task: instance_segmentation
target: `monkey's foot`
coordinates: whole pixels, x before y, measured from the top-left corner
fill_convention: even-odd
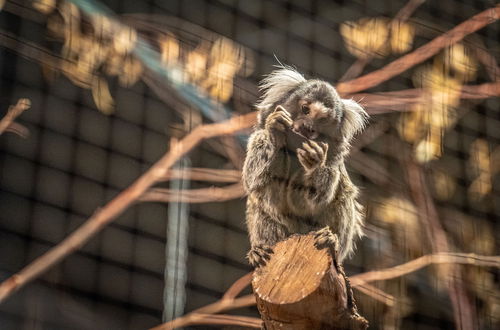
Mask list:
[[[267,245],[262,244],[260,245],[255,246],[247,253],[247,258],[251,266],[255,268],[262,266],[264,266],[271,257],[271,255],[273,252],[272,248]]]
[[[328,226],[325,227],[315,232],[315,247],[319,249],[328,248],[332,249],[331,250],[334,254],[336,257],[338,250],[338,239],[336,235],[332,232]]]

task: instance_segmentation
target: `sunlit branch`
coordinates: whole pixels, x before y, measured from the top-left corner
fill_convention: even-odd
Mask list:
[[[426,96],[424,90],[419,88],[396,91],[375,93],[359,93],[351,95],[353,99],[361,103],[366,109],[366,111],[372,115],[387,113],[397,111],[397,112],[410,111],[415,108],[410,106],[417,103],[426,103]],[[461,99],[482,99],[500,96],[500,82],[494,82],[492,83],[485,83],[478,85],[463,85],[460,96]]]
[[[500,256],[486,256],[470,253],[458,253],[444,252],[442,253],[433,254],[423,256],[406,263],[393,267],[380,270],[370,271],[365,273],[354,275],[350,277],[351,284],[355,287],[364,283],[378,281],[389,280],[409,274],[432,264],[461,264],[500,268]]]
[[[346,82],[342,82],[337,85],[338,92],[345,95],[354,93],[368,89],[388,80],[399,74],[437,54],[440,50],[453,44],[461,40],[466,36],[496,21],[500,15],[500,4],[495,7],[488,9],[472,17],[458,25],[452,29],[441,35],[412,52],[390,63],[382,68],[360,77]]]
[[[22,136],[26,136],[29,131],[23,126],[19,124],[14,123],[14,120],[26,110],[30,108],[31,104],[30,100],[22,98],[23,99],[19,99],[15,106],[10,106],[6,114],[0,121],[0,136],[6,131],[11,131],[16,133]]]
[[[189,152],[203,140],[218,136],[232,134],[252,126],[256,119],[255,112],[250,114],[234,117],[224,122],[205,125],[197,127],[183,139],[179,141],[173,140],[169,151],[135,182],[107,204],[101,208],[80,227],[57,245],[25,267],[19,273],[15,274],[0,284],[0,302],[4,301],[9,295],[41,275],[50,268],[75,251],[98,233],[137,200],[151,187],[165,177],[169,169],[182,157]]]
[[[145,192],[139,199],[140,201],[149,202],[162,202],[166,203],[171,202],[196,203],[219,202],[240,198],[246,195],[241,182],[224,187],[213,187],[196,189],[182,190],[175,190],[160,188],[152,188]]]
[[[237,170],[227,169],[195,168],[187,168],[183,170],[171,169],[162,179],[162,181],[166,181],[174,179],[186,179],[194,181],[226,182],[239,182],[241,179],[241,172]]]

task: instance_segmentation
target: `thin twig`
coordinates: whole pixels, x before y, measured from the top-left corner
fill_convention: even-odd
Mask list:
[[[397,266],[350,276],[350,282],[353,287],[381,302],[390,306],[394,305],[395,301],[394,297],[366,283],[376,281],[380,281],[392,279],[409,274],[432,264],[464,264],[500,268],[500,256],[486,256],[474,254],[460,253],[443,253],[426,255],[406,263]],[[252,273],[248,273],[236,281],[226,292],[222,299],[211,304],[198,309],[181,317],[153,328],[153,330],[168,329],[172,329],[190,325],[195,323],[200,314],[213,314],[238,308],[251,306],[255,305],[255,299],[254,295],[248,295],[238,298],[232,299],[242,290],[250,284]]]
[[[232,284],[230,288],[226,291],[222,299],[233,299],[245,288],[251,283],[252,279],[253,272],[250,272],[240,278]]]
[[[220,202],[240,198],[246,195],[241,183],[236,183],[222,188],[216,187],[182,190],[175,190],[160,188],[152,188],[145,192],[139,199],[140,201],[155,202],[166,202],[164,203],[172,202],[195,203]]]
[[[426,102],[424,89],[419,88],[395,91],[375,93],[359,93],[351,95],[352,98],[362,104],[368,113],[372,115],[394,112],[410,111],[413,109],[412,105],[414,104]],[[462,86],[460,97],[462,99],[482,99],[500,96],[500,82],[494,82],[492,83],[485,83],[477,85],[466,85]]]
[[[486,256],[469,253],[458,253],[444,252],[423,256],[403,264],[393,267],[380,270],[366,272],[361,274],[354,275],[350,277],[351,285],[355,287],[368,282],[388,280],[403,276],[416,271],[432,264],[462,264],[500,268],[500,256]]]
[[[229,310],[245,307],[251,306],[255,305],[255,298],[253,294],[249,294],[235,299],[222,299],[216,302],[193,311],[183,316],[166,323],[159,325],[151,330],[169,329],[173,329],[190,325],[197,320],[199,314],[214,314]]]
[[[438,214],[426,183],[425,173],[420,165],[413,160],[406,162],[407,175],[409,186],[417,207],[421,216],[419,218],[426,231],[433,252],[437,253],[450,250],[446,234],[439,220]],[[466,330],[475,328],[474,314],[473,309],[474,307],[469,300],[461,281],[461,277],[460,269],[453,265],[449,271],[449,281],[445,282],[448,288],[450,299],[452,304],[455,321],[457,328]]]
[[[378,301],[383,303],[386,305],[391,307],[395,305],[396,301],[396,300],[393,295],[391,295],[377,288],[372,285],[365,283],[361,283],[363,284],[358,284],[355,288],[359,291],[373,298]]]
[[[224,315],[218,314],[204,314],[194,313],[189,323],[173,327],[167,325],[163,325],[150,329],[152,330],[169,329],[173,329],[185,326],[192,325],[210,324],[211,325],[234,325],[246,327],[257,328],[262,328],[262,320],[259,318],[243,316]]]
[[[10,106],[6,114],[0,121],[0,134],[1,136],[5,131],[14,130],[15,132],[16,126],[12,127],[12,124],[14,124],[14,120],[21,114],[26,110],[30,108],[31,104],[30,99],[20,98],[15,106]],[[19,125],[23,128],[25,126]],[[16,127],[19,128],[19,126]]]
[[[170,170],[161,181],[168,181],[174,179],[185,179],[193,181],[199,181],[222,182],[231,182],[229,183],[239,182],[241,179],[241,172],[237,170],[229,169],[221,169],[199,168],[187,168],[183,170],[174,169]]]
[[[12,122],[7,128],[7,129],[4,131],[13,133],[23,138],[27,138],[29,136],[30,132],[28,128],[21,124],[16,122]]]
[[[495,7],[488,9],[472,17],[417,49],[409,54],[403,56],[380,69],[374,71],[361,77],[346,82],[342,82],[337,85],[338,92],[344,95],[354,93],[371,88],[396,76],[419,63],[423,62],[436,54],[442,49],[451,45],[461,40],[466,36],[496,21],[500,15],[500,4]]]
[[[172,144],[169,151],[146,172],[131,185],[93,215],[80,227],[61,242],[46,253],[29,264],[18,273],[12,276],[0,284],[0,302],[4,301],[11,294],[43,273],[80,247],[112,221],[132,204],[138,200],[148,189],[164,177],[171,166],[203,140],[218,136],[232,134],[253,125],[256,120],[255,112],[245,115],[234,117],[224,122],[198,126],[183,139]]]

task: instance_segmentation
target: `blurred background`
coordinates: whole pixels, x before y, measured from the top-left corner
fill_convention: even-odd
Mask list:
[[[182,138],[196,126],[251,112],[258,97],[258,82],[280,62],[293,66],[308,78],[320,78],[336,84],[376,70],[422,46],[475,15],[498,5],[488,0],[423,1],[405,0],[347,1],[307,0],[193,0],[189,1],[77,0],[0,0],[0,113],[2,117],[23,97],[32,102],[0,138],[0,277],[3,281],[55,245],[142,174],[169,149],[171,138]],[[499,255],[500,177],[500,70],[500,24],[495,21],[389,79],[366,88],[342,94],[363,104],[371,115],[369,127],[357,139],[347,163],[351,176],[361,190],[361,200],[367,211],[366,234],[353,257],[344,264],[348,275],[394,266],[433,252],[452,251],[489,255]],[[218,300],[233,282],[251,270],[244,258],[249,247],[244,220],[245,198],[238,181],[249,129],[235,137],[210,139],[202,143],[175,165],[175,169],[194,168],[224,169],[224,179],[167,179],[76,252],[0,304],[0,329],[146,329]],[[454,329],[461,318],[462,329],[500,329],[499,269],[484,266],[429,266],[408,275],[371,284],[388,295],[381,300],[355,290],[360,313],[369,320],[371,329]],[[259,317],[255,307],[245,307],[228,313]],[[213,186],[231,188],[217,197],[201,189]],[[193,189],[199,192],[182,199],[174,196],[177,189]]]

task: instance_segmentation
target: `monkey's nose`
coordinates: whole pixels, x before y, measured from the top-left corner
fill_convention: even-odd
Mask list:
[[[306,125],[302,125],[300,128],[299,132],[303,135],[309,139],[314,139],[318,137],[318,133],[317,132],[313,127]]]

